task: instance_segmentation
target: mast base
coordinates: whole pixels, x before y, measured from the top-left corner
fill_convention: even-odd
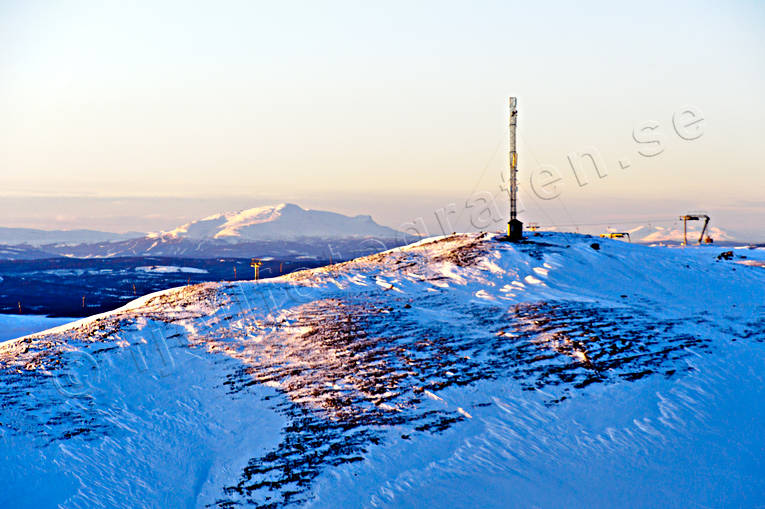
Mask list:
[[[523,223],[517,219],[513,219],[508,222],[508,226],[507,237],[509,241],[513,242],[517,242],[522,240],[523,236]]]

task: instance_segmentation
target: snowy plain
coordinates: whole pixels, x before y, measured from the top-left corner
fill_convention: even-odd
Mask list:
[[[488,234],[468,234],[437,238],[341,264],[257,282],[212,283],[172,289],[140,298],[124,308],[0,345],[0,474],[7,488],[0,494],[0,506],[120,507],[289,506],[316,507],[757,507],[765,502],[765,269],[745,261],[765,260],[764,249],[736,250],[733,260],[719,259],[722,249],[708,246],[681,249],[642,246],[572,234],[543,233],[515,246]]]

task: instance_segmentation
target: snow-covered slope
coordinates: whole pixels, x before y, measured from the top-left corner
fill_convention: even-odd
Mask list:
[[[351,217],[329,211],[307,210],[293,204],[280,204],[275,206],[267,206],[239,211],[213,215],[181,226],[170,231],[152,234],[155,237],[186,238],[200,240],[223,239],[234,241],[248,241],[290,239],[309,237],[329,238],[366,236],[379,237],[396,237],[400,235],[396,230],[376,224],[368,214]]]
[[[73,321],[75,320],[71,318],[51,317],[43,315],[14,315],[0,314],[0,342],[15,338],[63,324]]]
[[[434,239],[338,265],[258,282],[208,284],[173,289],[144,297],[117,311],[0,345],[0,506],[122,507],[283,506],[324,507],[753,507],[765,504],[765,275],[765,268],[735,262],[765,260],[765,249],[736,250],[732,260],[718,259],[719,248],[655,248],[571,234],[544,233],[514,246],[489,235],[459,235]]]

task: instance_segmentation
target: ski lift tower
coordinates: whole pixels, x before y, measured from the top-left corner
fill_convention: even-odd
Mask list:
[[[700,236],[698,240],[698,244],[701,245],[704,240],[704,236],[707,230],[708,225],[710,221],[710,217],[706,214],[687,214],[679,217],[679,219],[683,221],[683,240],[682,245],[685,246],[688,244],[687,237],[687,221],[695,221],[704,220],[703,228],[702,228]],[[707,236],[708,241],[706,242],[711,243],[711,239]]]
[[[509,185],[510,205],[510,218],[508,225],[507,237],[510,242],[517,242],[522,240],[523,227],[523,223],[517,219],[517,166],[516,137],[517,117],[517,97],[509,97],[509,173],[510,181]]]
[[[259,274],[260,268],[263,264],[263,262],[262,261],[258,259],[252,258],[250,266],[253,267],[254,271],[254,279],[255,281],[259,280]]]

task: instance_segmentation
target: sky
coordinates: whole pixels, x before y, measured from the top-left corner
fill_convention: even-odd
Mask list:
[[[507,97],[518,96],[519,174],[523,221],[566,229],[623,228],[638,221],[670,221],[689,211],[708,211],[715,225],[750,240],[765,240],[765,175],[761,148],[765,133],[765,3],[752,1],[712,2],[389,2],[365,5],[359,2],[0,1],[0,225],[60,229],[88,227],[113,231],[162,230],[211,213],[283,202],[353,214],[371,214],[378,222],[397,228],[413,223],[430,235],[447,228],[468,230],[499,226],[506,221]],[[491,220],[480,217],[484,205]]]

